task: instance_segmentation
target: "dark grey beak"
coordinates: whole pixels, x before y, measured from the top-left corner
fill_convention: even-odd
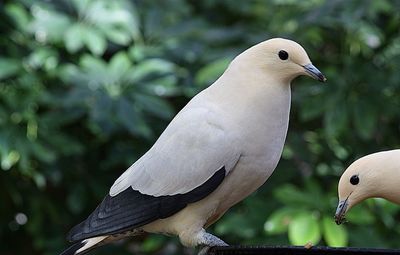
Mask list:
[[[341,201],[340,201],[337,207],[336,212],[334,218],[337,225],[339,225],[343,223],[345,219],[345,215],[348,205],[348,198],[345,199],[347,200]]]
[[[311,63],[309,64],[303,66],[303,67],[307,73],[313,77],[315,79],[319,81],[324,82],[327,80],[325,76],[313,65]]]

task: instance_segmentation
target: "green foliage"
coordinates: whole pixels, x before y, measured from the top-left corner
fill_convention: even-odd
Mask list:
[[[326,243],[330,246],[337,247],[346,246],[348,242],[348,235],[346,229],[341,225],[337,225],[333,222],[331,217],[324,217],[322,221],[322,224],[324,236]]]
[[[321,238],[321,232],[315,217],[311,214],[300,214],[295,217],[294,218],[289,225],[288,230],[288,236],[291,243],[295,245],[303,245],[307,243],[318,243]]]
[[[290,127],[282,159],[274,174],[262,188],[227,213],[211,230],[231,244],[305,244],[338,246],[397,247],[400,228],[395,224],[400,214],[399,207],[381,199],[370,200],[352,209],[347,218],[350,223],[340,227],[333,224],[333,216],[337,201],[336,186],[341,173],[352,161],[368,153],[400,146],[399,134],[400,82],[398,71],[400,64],[400,3],[396,1],[259,0],[243,1],[221,0],[192,1],[188,0],[160,1],[99,0],[43,1],[14,0],[1,3],[0,44],[0,191],[0,238],[5,245],[0,246],[1,254],[56,254],[68,245],[64,239],[68,230],[91,212],[106,193],[117,176],[148,149],[176,113],[192,96],[215,80],[235,55],[258,42],[273,37],[293,38],[304,46],[313,62],[329,78],[326,85],[307,78],[300,78],[294,82]],[[97,254],[130,254],[129,249],[141,254],[191,254],[191,250],[184,250],[176,239],[149,235],[118,245],[105,247]]]

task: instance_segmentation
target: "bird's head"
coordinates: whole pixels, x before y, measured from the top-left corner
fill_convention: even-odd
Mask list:
[[[241,59],[246,58],[249,65],[256,65],[271,74],[277,79],[288,83],[299,75],[306,75],[322,82],[326,81],[325,77],[312,63],[303,47],[294,41],[280,38],[274,38],[258,44],[250,48],[242,54]]]
[[[345,216],[349,209],[368,198],[377,197],[384,198],[390,201],[399,202],[399,197],[400,187],[398,178],[400,170],[399,163],[400,150],[395,151],[390,151],[371,154],[361,158],[352,163],[345,171],[340,178],[338,186],[338,192],[339,200],[335,215],[335,222],[339,225],[345,220]]]

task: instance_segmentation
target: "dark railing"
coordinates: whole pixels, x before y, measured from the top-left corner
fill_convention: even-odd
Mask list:
[[[324,247],[318,246],[308,248],[299,246],[250,246],[230,246],[228,247],[214,247],[209,250],[208,255],[259,255],[261,254],[270,255],[334,255],[348,254],[357,255],[370,255],[374,254],[381,255],[400,254],[400,250],[388,249],[366,248],[349,248],[351,247],[341,248]]]

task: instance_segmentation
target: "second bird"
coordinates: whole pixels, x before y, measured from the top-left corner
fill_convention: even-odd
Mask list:
[[[337,224],[344,223],[346,213],[354,206],[369,198],[383,198],[400,205],[400,149],[392,150],[379,152],[367,155],[357,160],[350,165],[341,176],[338,186],[339,203],[334,217]]]
[[[281,156],[288,128],[291,97],[290,82],[299,75],[308,75],[320,81],[326,80],[320,71],[313,66],[305,50],[297,42],[278,38],[265,41],[248,49],[234,59],[220,78],[213,84],[198,94],[178,113],[152,147],[116,180],[107,196],[87,219],[73,228],[68,235],[69,241],[77,242],[62,254],[82,254],[96,247],[121,238],[146,232],[171,234],[179,236],[181,243],[186,246],[205,246],[204,253],[208,247],[227,245],[224,241],[204,230],[216,221],[231,207],[259,188],[273,172]]]

